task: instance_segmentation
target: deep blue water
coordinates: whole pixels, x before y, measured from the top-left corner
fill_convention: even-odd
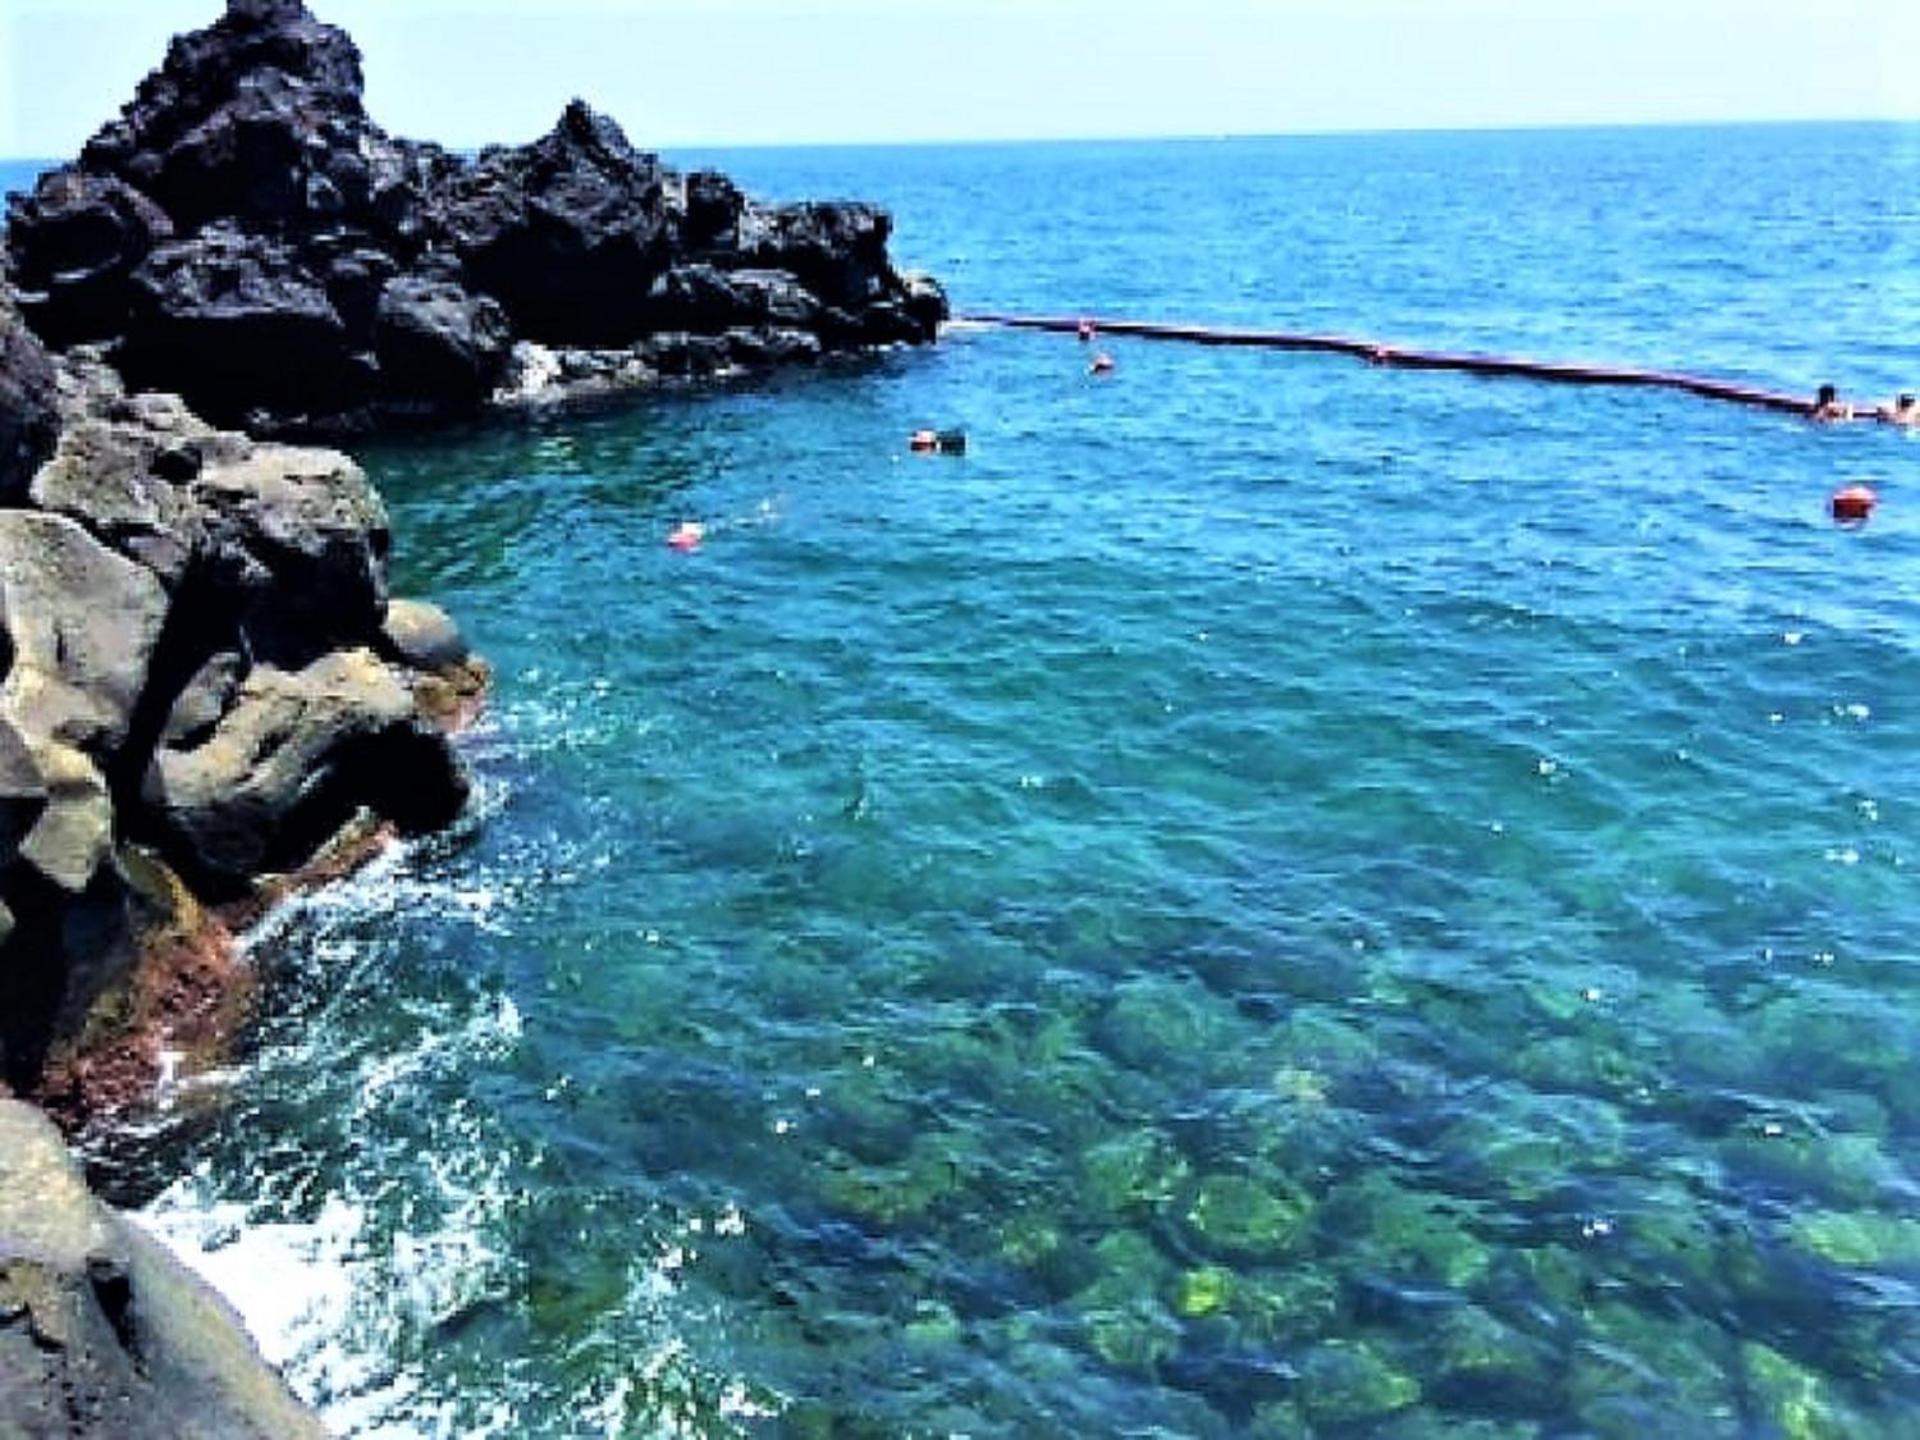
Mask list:
[[[336,1425],[357,1434],[1901,1436],[1920,1424],[1920,902],[1920,438],[1873,425],[1828,430],[1688,399],[1378,370],[1335,359],[1112,342],[1117,372],[1095,381],[1072,339],[960,329],[926,352],[364,453],[393,510],[397,588],[447,603],[499,669],[496,703],[467,746],[482,792],[466,827],[279,915],[257,943],[277,1010],[214,1127],[184,1124],[161,1154],[184,1173],[149,1215],[221,1282]],[[1396,340],[1664,366],[1875,397],[1920,384],[1920,127],[1833,126],[743,153],[718,158],[763,195],[872,195],[896,209],[898,257],[944,275],[958,305],[1336,329]],[[905,434],[929,423],[969,429],[964,461],[907,456]],[[1825,496],[1856,480],[1883,493],[1869,526],[1836,529]],[[688,517],[710,527],[695,555],[661,544]]]

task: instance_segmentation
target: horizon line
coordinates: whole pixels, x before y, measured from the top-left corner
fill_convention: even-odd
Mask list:
[[[659,153],[684,150],[769,151],[844,149],[901,149],[955,147],[1017,147],[1055,144],[1210,143],[1261,140],[1516,134],[1592,131],[1785,128],[1852,125],[1920,128],[1920,112],[1909,116],[1870,115],[1721,117],[1590,120],[1549,120],[1433,125],[1349,125],[1278,130],[1145,132],[1108,134],[1077,133],[1000,136],[937,136],[891,139],[886,138],[782,140],[681,140],[657,144],[634,142],[637,151]],[[0,155],[0,164],[57,166],[78,158],[71,156]],[[466,145],[429,139],[453,153],[474,154],[489,147],[530,143],[526,141],[490,140]]]

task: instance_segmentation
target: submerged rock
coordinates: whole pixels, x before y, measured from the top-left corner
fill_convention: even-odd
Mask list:
[[[1416,1403],[1421,1397],[1421,1387],[1413,1377],[1395,1367],[1367,1342],[1334,1340],[1314,1348],[1300,1365],[1302,1407],[1315,1422],[1334,1425],[1378,1422],[1383,1417]]]
[[[1201,1177],[1183,1218],[1195,1242],[1204,1249],[1224,1256],[1267,1261],[1277,1260],[1299,1249],[1308,1237],[1314,1212],[1310,1199],[1281,1187],[1264,1185],[1240,1175],[1222,1173]]]
[[[51,344],[104,341],[132,384],[177,389],[209,419],[258,431],[345,429],[471,413],[503,386],[516,342],[631,355],[660,336],[735,337],[719,345],[681,341],[643,367],[598,366],[592,387],[805,361],[822,351],[931,340],[948,307],[937,282],[896,273],[887,254],[891,217],[857,201],[760,207],[713,171],[681,176],[633,145],[613,120],[574,100],[548,134],[526,146],[493,146],[470,158],[385,134],[365,113],[359,52],[344,32],[320,22],[295,0],[231,0],[221,20],[175,40],[163,63],[73,163],[42,176],[31,194],[12,197],[6,244],[29,322]]]
[[[318,1440],[325,1432],[262,1359],[232,1312],[148,1235],[92,1198],[53,1126],[19,1101],[0,1099],[0,1435],[246,1440]]]

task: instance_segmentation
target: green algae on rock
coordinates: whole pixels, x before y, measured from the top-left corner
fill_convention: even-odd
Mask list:
[[[1306,1243],[1315,1208],[1308,1197],[1277,1185],[1263,1184],[1245,1176],[1221,1173],[1203,1176],[1198,1181],[1183,1216],[1197,1243],[1211,1252],[1240,1259],[1271,1262],[1296,1252]]]
[[[1300,1403],[1314,1421],[1330,1424],[1368,1423],[1417,1403],[1423,1391],[1418,1381],[1389,1362],[1372,1344],[1362,1340],[1335,1340],[1315,1347],[1301,1362]]]

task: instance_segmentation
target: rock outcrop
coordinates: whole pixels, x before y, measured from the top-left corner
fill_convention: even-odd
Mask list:
[[[204,902],[245,902],[270,875],[299,869],[347,825],[369,822],[412,833],[443,826],[462,808],[467,785],[439,722],[478,688],[477,668],[448,618],[428,606],[391,606],[385,575],[390,540],[384,507],[358,466],[337,452],[263,443],[204,424],[175,396],[128,393],[112,370],[79,352],[53,360],[0,303],[0,395],[45,404],[10,432],[35,437],[19,454],[38,463],[0,512],[0,1079],[22,1094],[44,1094],[51,1073],[63,1076],[59,1109],[71,1119],[127,1095],[90,1096],[74,1076],[112,1075],[116,1092],[134,1091],[167,1036],[115,1034],[130,1024],[167,1028],[164,1004],[128,1005],[161,935],[178,971],[197,946],[181,916]],[[79,1064],[75,1050],[121,1044],[134,1063]],[[194,997],[196,1026],[218,998]]]
[[[320,1440],[325,1432],[261,1358],[232,1310],[143,1231],[93,1199],[53,1125],[23,1102],[0,1099],[0,1436],[100,1436],[219,1440]]]
[[[18,504],[32,475],[51,450],[59,427],[54,367],[41,344],[21,322],[10,295],[0,289],[0,505]]]
[[[860,202],[759,206],[717,172],[678,173],[631,145],[616,123],[576,100],[539,141],[465,156],[386,134],[364,111],[360,55],[350,39],[291,0],[231,0],[222,19],[174,41],[163,64],[77,158],[10,202],[7,250],[29,324],[53,346],[101,342],[132,387],[175,390],[208,419],[261,433],[342,430],[470,413],[496,395],[525,395],[539,380],[581,380],[598,387],[812,359],[824,352],[930,340],[947,307],[937,283],[898,275],[888,258],[889,216]],[[6,484],[7,430],[0,428],[0,489]]]

